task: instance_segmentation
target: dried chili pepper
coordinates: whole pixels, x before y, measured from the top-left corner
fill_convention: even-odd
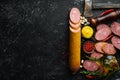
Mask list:
[[[103,40],[104,42],[108,40],[113,37],[112,33],[111,35],[107,37]]]
[[[107,10],[101,13],[99,16],[103,16],[109,13],[114,11],[114,9],[111,9]]]
[[[86,78],[92,79],[93,78],[97,78],[97,76],[86,75]]]

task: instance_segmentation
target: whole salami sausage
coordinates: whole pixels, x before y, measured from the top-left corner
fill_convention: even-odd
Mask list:
[[[111,40],[112,44],[118,49],[120,50],[120,37],[114,36],[113,36]]]
[[[99,65],[95,62],[90,60],[85,60],[83,64],[83,67],[87,70],[91,71],[95,71],[99,69]]]
[[[80,68],[80,64],[81,60],[80,62],[81,58],[80,60],[81,52],[81,33],[80,35],[81,31],[81,27],[80,20],[81,15],[79,14],[81,14],[78,8],[72,8],[70,12],[70,16],[69,25],[70,23],[69,30],[69,66],[72,73],[73,74],[77,73],[77,72]]]

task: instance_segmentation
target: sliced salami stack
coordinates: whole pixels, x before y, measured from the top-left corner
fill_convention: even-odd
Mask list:
[[[80,15],[81,15],[78,9],[76,8],[72,8],[71,12],[70,13],[70,18],[69,22],[70,26],[71,27],[75,29],[78,29],[76,28],[80,27],[81,23],[80,22]]]

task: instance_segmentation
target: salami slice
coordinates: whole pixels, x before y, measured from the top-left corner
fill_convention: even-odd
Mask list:
[[[113,22],[111,25],[111,29],[114,34],[118,36],[120,36],[120,23],[116,22]]]
[[[97,26],[97,30],[100,30],[104,28],[109,28],[109,26],[105,24],[100,24]]]
[[[113,37],[112,37],[111,41],[114,46],[118,49],[120,50],[120,37],[115,36]]]
[[[96,62],[89,60],[85,60],[83,64],[83,66],[86,70],[93,71],[94,71],[98,70],[99,66]]]
[[[69,23],[72,28],[77,29],[78,29],[79,26],[80,28],[80,22],[77,24],[72,23],[69,19]]]
[[[102,49],[105,44],[108,44],[105,42],[97,42],[95,45],[96,52],[97,51],[101,53],[104,53]]]
[[[79,23],[80,19],[80,14],[81,16],[79,9],[77,8],[72,8],[70,12],[70,18],[71,22],[76,23],[74,24]]]
[[[106,54],[114,55],[116,53],[116,49],[114,48],[113,44],[108,43],[104,45],[103,50]]]
[[[95,33],[95,39],[99,41],[103,40],[111,34],[111,30],[108,26],[107,28],[103,28],[99,30]]]
[[[103,54],[96,52],[94,52],[89,56],[96,59],[101,59],[99,58],[103,57]]]

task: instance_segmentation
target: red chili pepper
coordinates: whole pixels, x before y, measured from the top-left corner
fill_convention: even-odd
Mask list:
[[[104,42],[108,40],[114,36],[112,34],[103,40]]]
[[[101,13],[99,16],[103,16],[109,13],[114,11],[114,9],[111,9],[107,10]]]
[[[97,76],[86,75],[86,78],[92,79],[93,78],[97,78]]]

